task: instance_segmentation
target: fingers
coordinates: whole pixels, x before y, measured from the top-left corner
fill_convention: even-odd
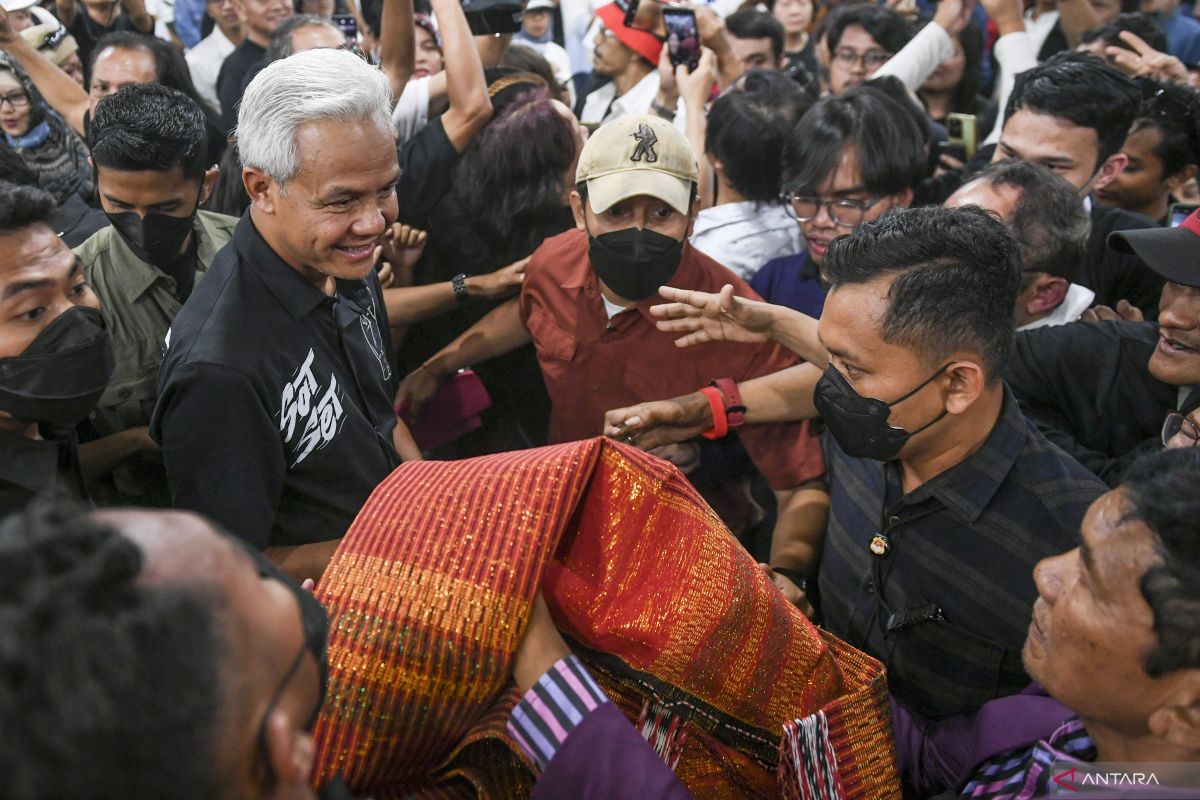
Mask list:
[[[1119,38],[1134,48],[1138,55],[1145,56],[1151,53],[1157,53],[1158,51],[1151,47],[1140,37],[1129,30],[1119,32]]]
[[[697,316],[686,316],[677,318],[657,320],[656,325],[658,330],[671,333],[690,333],[702,330],[704,329],[704,320]]]
[[[711,342],[713,340],[707,331],[701,329],[676,339],[674,343],[677,348],[686,348]]]
[[[1144,321],[1144,316],[1141,310],[1137,307],[1132,305],[1129,301],[1123,299],[1118,302],[1116,310],[1121,319],[1126,321],[1137,322]]]
[[[689,317],[700,317],[703,313],[700,309],[680,303],[671,303],[669,304],[661,304],[655,305],[650,308],[650,313],[654,316],[667,320],[671,320]]]
[[[380,267],[377,274],[380,282],[381,288],[386,289],[391,287],[394,281],[394,273],[390,263],[384,262]]]

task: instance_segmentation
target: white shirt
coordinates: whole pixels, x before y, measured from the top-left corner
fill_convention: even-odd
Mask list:
[[[403,143],[413,136],[428,123],[430,98],[429,87],[430,76],[426,76],[409,80],[404,89],[393,110],[392,120],[396,129],[398,142]]]
[[[1071,283],[1061,304],[1044,316],[1038,319],[1017,328],[1018,331],[1031,330],[1037,328],[1062,325],[1077,321],[1083,312],[1091,306],[1095,298],[1094,292],[1086,287]]]
[[[216,89],[217,80],[222,63],[233,51],[237,46],[223,34],[219,27],[214,27],[212,33],[199,42],[196,46],[187,52],[185,56],[193,82],[200,97],[216,111],[220,111],[221,105]]]
[[[657,70],[651,70],[647,75],[620,97],[616,97],[616,86],[611,82],[595,90],[586,97],[580,118],[581,123],[603,123],[627,115],[647,114],[659,90],[659,75]]]
[[[748,282],[763,265],[774,258],[801,253],[805,249],[798,222],[790,217],[781,205],[745,201],[714,206],[701,211],[697,216],[690,242],[694,247],[728,268]]]
[[[1026,30],[1030,36],[1032,48],[1035,55],[1040,52],[1046,40],[1059,21],[1060,15],[1058,11],[1046,11],[1042,13],[1034,20],[1033,15],[1034,9],[1027,10],[1024,17]]]

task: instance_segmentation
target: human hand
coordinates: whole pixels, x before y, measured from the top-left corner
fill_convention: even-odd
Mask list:
[[[520,691],[525,694],[558,661],[570,655],[570,650],[555,625],[542,595],[539,591],[533,602],[529,621],[515,656],[513,670],[513,677]]]
[[[393,286],[403,287],[412,285],[412,270],[422,254],[428,240],[427,232],[408,225],[394,223],[380,241],[380,257],[393,268]]]
[[[1025,30],[1023,18],[1024,9],[1022,0],[979,0],[988,17],[995,22],[1001,35],[1008,33]]]
[[[810,620],[816,611],[809,601],[805,592],[787,577],[774,571],[769,565],[760,563],[759,568],[763,573],[781,592],[787,600]]]
[[[652,306],[649,313],[660,318],[656,328],[663,331],[687,334],[675,340],[676,347],[685,347],[714,341],[767,342],[774,317],[769,304],[735,297],[732,285],[726,284],[718,294],[664,287],[658,291],[662,297],[673,302]]]
[[[382,257],[381,248],[377,246],[375,257],[377,268],[377,277],[379,281],[381,289],[391,289],[395,281],[395,274],[390,263],[385,262],[379,263]]]
[[[965,28],[970,21],[974,9],[978,0],[940,0],[936,8],[933,21],[938,24],[952,37],[957,37]]]
[[[664,400],[647,402],[605,412],[604,434],[645,450],[690,440],[711,427],[713,423],[711,406],[706,396],[698,391],[690,394]]]
[[[405,377],[400,384],[395,399],[396,407],[402,415],[411,420],[418,420],[422,408],[437,392],[440,387],[442,380],[427,367],[422,365]]]
[[[650,453],[671,463],[684,473],[689,474],[699,466],[700,460],[700,453],[699,444],[693,440],[681,443],[664,445],[650,449]]]
[[[525,269],[531,257],[527,257],[484,276],[473,276],[466,279],[468,291],[471,296],[486,299],[499,299],[515,293],[523,281]]]
[[[915,0],[887,0],[886,6],[899,13],[907,18],[911,21],[917,17],[918,11]]]
[[[660,81],[656,102],[668,108],[674,108],[678,101],[680,94],[676,79],[675,69],[670,60],[669,48],[664,45],[661,50],[657,69]]]
[[[692,8],[696,19],[697,31],[700,41],[703,46],[716,51],[728,46],[728,42],[725,36],[723,21],[712,8],[706,5],[697,5]]]
[[[675,81],[678,87],[679,95],[684,101],[688,108],[703,111],[707,103],[713,85],[716,80],[716,55],[711,49],[704,47],[698,65],[695,70],[689,72],[687,65],[681,64],[675,67]]]
[[[1122,47],[1110,46],[1105,49],[1106,58],[1110,63],[1130,75],[1136,77],[1149,77],[1157,80],[1186,83],[1188,79],[1187,69],[1179,59],[1173,56],[1156,50],[1135,34],[1129,31],[1122,31],[1119,35],[1122,40],[1134,48],[1134,52]]]
[[[13,28],[7,11],[0,7],[0,49],[12,43],[19,38],[19,34]]]
[[[1121,321],[1140,322],[1144,321],[1144,316],[1140,309],[1123,299],[1118,301],[1115,310],[1107,306],[1101,305],[1085,310],[1081,316],[1080,321],[1090,322],[1105,321]]]

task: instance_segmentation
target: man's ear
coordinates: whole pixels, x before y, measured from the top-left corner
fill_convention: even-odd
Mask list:
[[[914,197],[914,192],[912,188],[907,188],[891,196],[893,207],[902,208],[910,208]]]
[[[947,370],[949,382],[946,405],[949,414],[961,414],[967,411],[983,393],[987,385],[986,370],[976,361],[969,359],[961,359],[955,361]]]
[[[313,766],[315,748],[311,736],[294,724],[288,713],[281,709],[274,709],[266,721],[266,755],[276,779],[271,796],[280,798],[306,796]]]
[[[253,206],[263,213],[271,215],[275,213],[275,201],[272,195],[271,189],[275,184],[275,180],[261,170],[251,167],[244,167],[242,171],[242,178],[244,186]]]
[[[570,193],[569,199],[571,208],[577,229],[582,230],[586,230],[586,223],[584,205],[583,199],[579,192],[576,190]]]
[[[200,195],[199,203],[202,204],[208,201],[211,196],[220,177],[220,168],[215,165],[206,171],[203,177]]]
[[[1153,735],[1164,742],[1173,750],[1177,749],[1181,752],[1193,752],[1200,737],[1200,669],[1186,669],[1168,678],[1174,684],[1168,691],[1162,703],[1149,715],[1148,726]]]
[[[1110,184],[1124,169],[1128,162],[1128,157],[1122,152],[1118,152],[1109,157],[1102,165],[1091,185],[1089,191],[1095,191],[1103,188]]]
[[[1045,273],[1038,273],[1020,298],[1025,313],[1031,318],[1035,319],[1050,312],[1061,304],[1065,298],[1070,285],[1068,281],[1063,278]]]

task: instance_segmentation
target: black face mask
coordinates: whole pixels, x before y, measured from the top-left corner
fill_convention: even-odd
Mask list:
[[[653,296],[659,287],[668,283],[679,267],[684,242],[647,229],[630,228],[595,236],[589,235],[589,259],[600,280],[622,299],[637,302]]]
[[[915,394],[940,375],[954,362],[950,362],[905,395],[890,403],[860,395],[840,372],[831,364],[825,371],[814,389],[813,401],[824,423],[840,447],[851,457],[885,461],[894,459],[911,437],[925,430],[940,420],[949,412],[945,409],[928,423],[911,432],[888,425],[891,408]]]
[[[61,315],[42,330],[19,356],[0,359],[0,409],[20,420],[72,426],[89,416],[104,391],[115,366],[111,339],[99,310],[77,305]]]
[[[162,268],[180,256],[184,243],[192,231],[199,204],[199,194],[196,204],[188,217],[177,217],[159,213],[148,213],[144,218],[133,212],[113,213],[104,212],[117,232],[138,258],[147,263]]]

